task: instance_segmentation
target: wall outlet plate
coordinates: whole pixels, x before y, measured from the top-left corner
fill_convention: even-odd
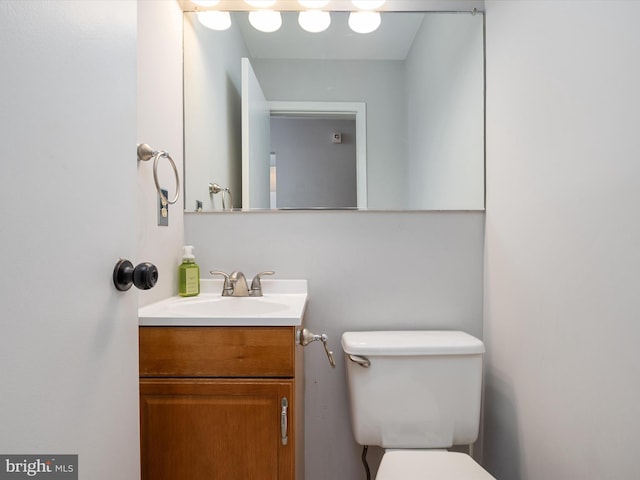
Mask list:
[[[158,195],[158,226],[168,226],[168,221],[169,205],[167,201],[163,199],[161,195]],[[168,198],[168,190],[162,189],[161,190],[165,198]]]

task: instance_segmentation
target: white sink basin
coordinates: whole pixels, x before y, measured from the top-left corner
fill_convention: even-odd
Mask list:
[[[210,294],[194,299],[175,298],[173,302],[167,302],[166,306],[171,314],[181,316],[201,316],[208,317],[214,314],[217,316],[233,317],[242,316],[263,316],[286,311],[289,307],[288,303],[272,301],[274,300],[268,297],[256,298],[242,298],[222,297]]]
[[[139,325],[144,326],[294,326],[301,325],[307,301],[307,280],[262,280],[264,297],[221,297],[222,281],[214,280],[201,280],[201,295],[194,297],[173,297],[139,308]]]

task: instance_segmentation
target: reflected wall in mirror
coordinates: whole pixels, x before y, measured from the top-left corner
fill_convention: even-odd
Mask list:
[[[199,23],[194,12],[184,12],[185,209],[192,212],[200,201],[204,211],[222,210],[222,195],[210,193],[209,183],[216,183],[232,192],[233,208],[353,208],[379,210],[484,210],[484,87],[483,16],[469,13],[417,13],[383,12],[381,28],[367,35],[352,33],[347,24],[348,12],[331,12],[331,25],[325,32],[312,34],[299,28],[296,12],[282,12],[282,29],[273,33],[258,32],[249,25],[246,12],[232,12],[232,27],[225,31],[212,31]],[[307,164],[310,158],[327,163],[322,168],[285,170],[294,159],[284,160],[284,153],[295,150],[281,143],[287,136],[282,118],[310,118],[313,114],[274,112],[275,127],[271,126],[271,104],[362,105],[366,110],[366,117],[355,134],[345,131],[341,144],[333,142],[333,133],[341,133],[346,127],[329,123],[345,121],[328,106],[321,133],[301,133],[302,121],[287,135],[296,139],[319,134],[326,149],[343,152],[348,146],[358,153],[353,166],[332,174],[334,182],[361,189],[344,197],[352,199],[338,204],[316,200],[278,205],[278,178],[296,186],[297,192],[314,192],[332,183],[326,178],[328,165],[337,161],[314,144],[301,146]],[[241,58],[247,58],[258,85],[250,88],[259,89],[263,100],[248,105],[243,98]],[[255,130],[246,115],[251,110],[268,118]],[[262,147],[248,147],[260,136]]]

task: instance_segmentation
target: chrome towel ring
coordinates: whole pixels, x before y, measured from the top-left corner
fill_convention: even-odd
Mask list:
[[[161,199],[169,204],[175,204],[179,198],[180,192],[180,183],[178,171],[174,161],[166,151],[159,151],[153,150],[148,144],[137,144],[137,154],[138,160],[147,161],[153,158],[154,159],[153,168],[153,173],[155,185],[158,193]],[[174,172],[175,178],[175,187],[176,191],[173,200],[169,200],[162,191],[158,178],[157,172],[158,162],[161,157],[167,158]]]
[[[229,197],[229,201],[230,205],[229,210],[233,209],[233,201],[231,192],[229,188],[223,187],[216,183],[209,183],[209,191],[210,195],[213,195],[222,192],[222,207],[223,211],[228,209],[226,208],[225,197],[227,193]]]

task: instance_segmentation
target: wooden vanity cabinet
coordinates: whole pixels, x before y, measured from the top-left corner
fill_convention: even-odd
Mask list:
[[[141,480],[303,480],[302,348],[296,341],[296,327],[139,327],[140,354]]]

